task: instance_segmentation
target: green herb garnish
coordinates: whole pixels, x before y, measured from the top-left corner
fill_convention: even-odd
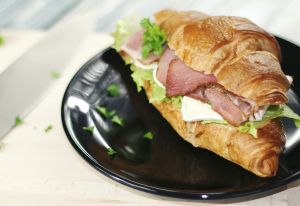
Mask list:
[[[50,73],[50,75],[53,79],[57,79],[61,77],[61,74],[59,72],[52,70],[54,71],[50,71],[49,75]]]
[[[93,133],[95,127],[93,126],[89,126],[91,127],[82,127],[82,129],[88,132]]]
[[[112,120],[112,122],[119,125],[119,126],[123,126],[123,119],[117,115],[114,115],[111,120]]]
[[[113,156],[117,154],[118,153],[111,148],[109,148],[107,149],[107,153],[109,156]]]
[[[19,126],[19,125],[23,124],[23,120],[18,116],[15,118],[15,122],[14,126]]]
[[[53,128],[53,126],[52,125],[48,125],[44,130],[46,133],[52,130]]]
[[[108,86],[106,90],[107,90],[108,94],[111,96],[119,96],[120,94],[119,90],[119,86],[116,84],[112,84]]]
[[[112,122],[121,126],[123,126],[123,119],[117,115],[115,110],[109,111],[106,107],[100,106],[96,106],[96,110],[106,118],[111,118],[111,120]]]
[[[153,139],[153,133],[149,132],[148,132],[144,134],[143,137],[148,139],[151,140]]]
[[[109,111],[106,107],[100,106],[96,106],[96,110],[106,118],[110,118],[114,116],[116,113],[116,111],[114,110]]]
[[[146,58],[152,53],[156,55],[160,55],[163,53],[164,49],[164,45],[166,41],[166,36],[164,32],[159,28],[159,26],[152,22],[150,22],[149,18],[145,18],[141,20],[140,24],[141,26],[144,30],[143,40],[142,49],[142,56],[144,59]]]

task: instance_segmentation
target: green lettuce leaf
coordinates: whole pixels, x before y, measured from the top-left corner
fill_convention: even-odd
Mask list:
[[[172,103],[173,106],[177,109],[181,109],[182,103],[182,98],[184,97],[180,96],[175,96],[177,97],[170,97],[172,98],[168,97],[165,97],[163,100],[163,101],[168,103]]]
[[[180,96],[170,98],[166,96],[166,92],[164,88],[160,86],[154,81],[153,76],[153,70],[147,70],[136,67],[134,64],[131,64],[130,68],[132,72],[131,76],[137,87],[137,91],[140,92],[142,89],[144,85],[144,81],[150,81],[153,91],[152,89],[152,94],[149,100],[150,103],[157,102],[165,102],[172,103],[176,108],[180,109],[181,107],[182,97]]]
[[[129,16],[117,22],[115,29],[115,31],[111,33],[112,38],[113,37],[115,41],[114,40],[113,48],[119,51],[121,46],[125,43],[129,36],[131,35],[140,29],[139,22],[139,18],[131,16]]]
[[[229,123],[225,120],[204,120],[200,122],[203,124],[208,124],[212,123],[224,125],[229,125]]]
[[[259,128],[266,124],[269,120],[280,117],[293,119],[296,126],[296,127],[300,127],[300,116],[292,111],[287,105],[271,105],[273,106],[269,106],[269,107],[264,115],[262,120],[258,121],[254,121],[253,123],[256,128]]]
[[[161,30],[159,26],[149,20],[149,18],[145,18],[141,20],[140,24],[141,26],[144,30],[143,40],[142,51],[142,57],[145,58],[146,58],[152,53],[156,55],[160,55],[163,53],[164,49],[164,45],[166,41],[166,37],[165,33]]]
[[[138,93],[139,92],[141,91],[143,86],[144,86],[144,81],[149,80],[147,81],[152,81],[153,77],[152,76],[152,72],[154,71],[150,70],[141,69],[137,68],[133,63],[131,66],[131,70],[134,72],[131,75],[131,76],[133,80],[136,84],[137,88]]]
[[[257,138],[257,129],[259,129],[255,127],[254,122],[251,122],[249,121],[247,122],[242,125],[238,127],[238,131],[242,132],[243,133],[248,133],[252,135],[253,137]]]
[[[272,119],[279,118],[290,118],[294,120],[295,126],[299,128],[300,126],[300,116],[294,112],[286,105],[271,105],[273,106],[269,106],[267,110],[262,119],[263,120],[255,121],[249,121],[238,127],[238,131],[239,131],[243,133],[248,133],[252,135],[256,138],[257,136],[257,130],[266,124]],[[207,124],[212,123],[225,125],[229,125],[228,121],[222,120],[209,120],[207,121],[202,121],[202,124]]]
[[[295,126],[298,128],[300,128],[300,116],[294,112],[286,105],[282,105],[283,107],[283,109],[282,116],[293,119],[294,121]]]
[[[300,128],[300,120],[298,119],[294,119],[294,122],[297,128]]]
[[[257,129],[259,128],[256,128],[253,122],[248,121],[248,122],[245,123],[237,128],[238,130],[239,131],[243,133],[248,133],[252,135],[256,138],[257,138]],[[200,122],[203,124],[209,124],[211,123],[223,125],[231,125],[225,120],[205,120]]]
[[[167,99],[166,94],[166,93],[165,89],[160,86],[154,81],[153,77],[152,75],[152,79],[150,81],[152,88],[152,94],[149,100],[150,103],[157,102],[165,101],[164,100],[166,97]]]

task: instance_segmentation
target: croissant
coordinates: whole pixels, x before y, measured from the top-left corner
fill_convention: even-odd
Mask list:
[[[242,133],[236,127],[259,109],[266,105],[276,105],[283,104],[288,101],[286,93],[290,86],[290,82],[282,71],[280,65],[281,54],[279,45],[274,37],[247,19],[239,17],[217,16],[211,16],[195,11],[182,11],[162,10],[155,14],[155,22],[166,35],[167,41],[167,47],[161,57],[151,56],[142,63],[159,60],[157,77],[165,86],[172,85],[172,90],[167,87],[166,96],[185,95],[207,102],[207,96],[224,96],[233,102],[233,107],[238,103],[241,108],[229,110],[233,113],[237,111],[241,113],[241,118],[236,121],[228,117],[231,124],[227,125],[217,124],[203,124],[199,121],[184,121],[181,110],[168,101],[156,101],[152,103],[155,107],[177,132],[182,138],[196,147],[200,147],[211,151],[261,177],[268,177],[276,175],[279,163],[279,156],[282,151],[285,142],[285,138],[282,124],[277,118],[269,121],[257,130],[257,139],[248,133]],[[153,86],[147,79],[143,85],[149,100],[153,95]],[[226,115],[228,107],[220,105],[221,109],[216,107],[212,103],[212,108],[222,115]],[[120,54],[124,57],[133,56],[132,49],[123,48]],[[137,48],[137,44],[133,44],[134,35],[129,41]],[[189,78],[185,79],[185,73],[192,73]],[[168,66],[168,70],[160,69]],[[185,91],[182,87],[188,87]]]
[[[280,59],[280,48],[275,38],[247,19],[239,17],[217,16],[209,17],[201,13],[195,12],[178,12],[170,10],[163,10],[155,14],[156,21],[162,30],[167,34],[168,46],[175,51],[175,55],[191,68],[196,70],[215,75],[219,83],[228,90],[238,95],[254,100],[258,106],[269,104],[281,104],[287,102],[286,92],[290,85],[286,77],[282,71],[278,59]]]

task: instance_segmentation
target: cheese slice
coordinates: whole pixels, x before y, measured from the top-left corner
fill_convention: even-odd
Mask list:
[[[157,69],[159,68],[155,68],[153,71],[153,78],[156,84],[165,89],[166,89],[164,85],[157,79]]]
[[[184,96],[182,100],[182,106],[181,110],[183,118],[184,121],[189,122],[195,121],[210,120],[223,120],[223,117],[213,110],[210,105],[186,96]]]
[[[138,60],[134,60],[133,64],[137,67],[143,69],[148,70],[157,69],[158,65],[157,62],[155,62],[151,64],[147,65],[143,64],[139,61]]]

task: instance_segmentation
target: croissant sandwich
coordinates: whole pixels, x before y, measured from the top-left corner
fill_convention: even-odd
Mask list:
[[[285,142],[284,129],[278,117],[285,117],[294,119],[295,125],[300,127],[300,117],[286,105],[288,99],[286,94],[292,82],[292,77],[285,75],[281,69],[280,63],[281,59],[280,48],[275,38],[271,35],[247,19],[239,17],[225,16],[211,16],[195,11],[184,11],[162,10],[155,14],[154,23],[146,18],[141,20],[139,25],[129,18],[118,22],[113,35],[115,39],[114,47],[120,54],[126,63],[131,65],[132,77],[136,83],[138,91],[144,89],[150,102],[172,126],[182,138],[196,147],[205,148],[261,177],[267,177],[276,175],[279,163],[279,156],[283,149]]]

